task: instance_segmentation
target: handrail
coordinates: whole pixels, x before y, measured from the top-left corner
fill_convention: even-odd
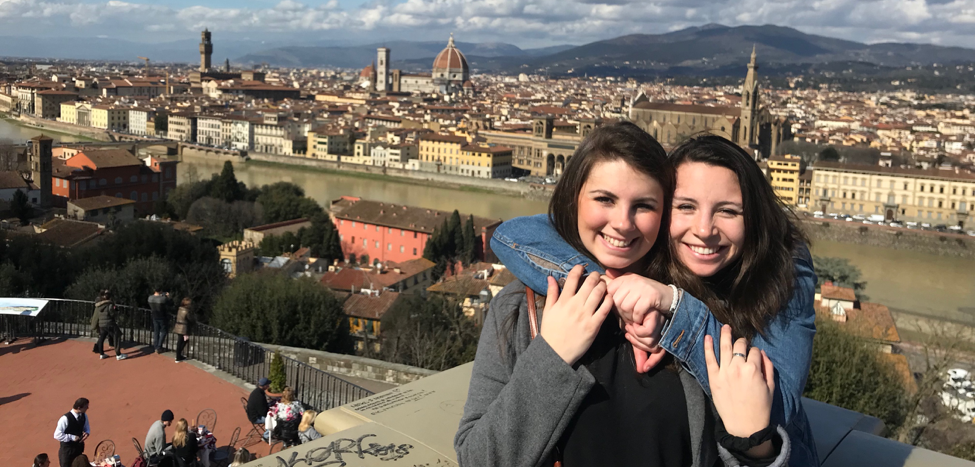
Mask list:
[[[273,352],[246,339],[205,324],[195,324],[186,348],[186,356],[231,374],[246,381],[253,382],[269,375]],[[81,337],[90,335],[90,322],[95,302],[63,299],[48,299],[48,304],[37,317],[10,315],[0,315],[0,334],[9,339],[20,337]],[[294,389],[304,404],[320,411],[343,405],[373,394],[368,390],[336,376],[281,354],[285,368],[286,384]],[[135,345],[152,345],[152,325],[151,310],[123,305],[117,305],[119,312],[117,321],[121,329],[123,348]],[[167,331],[164,346],[175,349],[177,335]],[[168,315],[167,330],[171,330],[175,317]]]

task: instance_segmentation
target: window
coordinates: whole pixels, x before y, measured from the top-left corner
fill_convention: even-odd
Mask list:
[[[387,244],[387,249],[388,251],[392,251],[392,244],[390,243]]]
[[[130,183],[137,183],[138,181],[138,176],[134,175],[133,174],[130,178]]]
[[[373,246],[377,249],[381,248],[380,247],[380,245],[379,241],[375,241],[374,243],[376,244]]]
[[[142,175],[141,178],[142,183],[147,183],[148,181],[148,176],[146,175]]]
[[[932,184],[929,188],[929,192],[932,193],[934,192],[934,188],[935,188]]]
[[[414,256],[417,255],[417,248],[413,248],[413,254]]]
[[[391,234],[392,233],[392,229],[391,228],[387,228],[387,234]]]
[[[148,200],[148,193],[145,193],[145,192],[141,194],[141,201],[143,202],[147,202]]]
[[[130,199],[134,201],[138,201],[138,194],[136,191],[132,191],[130,194]]]
[[[847,185],[849,180],[849,178],[847,177],[843,177],[843,179],[842,184]]]
[[[414,237],[415,239],[418,238],[418,232],[414,232]]]
[[[401,245],[399,251],[400,249],[400,253],[404,253],[405,251],[405,247]]]
[[[939,189],[939,193],[943,194],[945,192],[945,188],[944,186],[940,186]]]
[[[405,236],[405,231],[401,229],[400,230],[400,237]]]
[[[55,178],[55,185],[56,187],[60,187],[61,185],[61,180],[57,178]]]
[[[380,227],[377,225],[375,228],[376,232],[379,232],[380,231]]]
[[[876,185],[879,189],[881,186],[881,180],[878,179]]]
[[[943,206],[943,201],[939,200],[938,203],[938,208],[942,208]]]
[[[366,248],[367,246],[367,239],[363,239],[362,241],[363,243],[363,247]]]
[[[158,181],[158,174],[153,174],[152,177],[152,181],[153,183],[157,183]]]
[[[100,186],[104,186],[107,185],[107,180],[103,178],[99,180],[99,184]]]
[[[119,184],[123,183],[123,181],[122,177],[116,177],[115,182],[115,184]]]
[[[924,186],[925,185],[921,184],[919,186],[919,191],[922,192],[924,191]]]
[[[351,226],[354,227],[356,226],[356,222],[354,221],[353,220]]]
[[[866,186],[867,179],[865,178],[861,178],[860,181],[860,185],[862,186]]]

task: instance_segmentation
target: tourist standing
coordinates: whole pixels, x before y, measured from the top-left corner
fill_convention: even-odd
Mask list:
[[[90,427],[86,413],[89,407],[89,400],[85,398],[79,398],[74,402],[72,410],[63,415],[58,421],[53,437],[61,443],[58,454],[60,467],[70,467],[73,460],[84,452],[85,446],[85,440],[90,436]]]
[[[191,309],[192,301],[188,296],[181,301],[180,307],[177,312],[176,321],[173,332],[178,335],[175,361],[178,363],[185,359],[183,352],[190,335],[190,329],[193,319]]]
[[[117,360],[123,360],[127,358],[125,354],[121,352],[121,338],[117,321],[118,310],[112,300],[112,293],[108,290],[103,290],[100,294],[98,302],[96,302],[94,312],[93,322],[97,322],[98,336],[94,349],[99,355],[100,359],[110,358],[104,353],[104,340],[110,336],[113,336],[115,352]]]
[[[162,413],[160,420],[154,421],[150,428],[145,439],[145,451],[151,460],[157,460],[163,453],[167,446],[165,428],[171,426],[174,419],[174,415],[172,411],[167,409]]]
[[[158,354],[163,352],[163,345],[167,331],[168,321],[167,311],[171,301],[169,292],[163,293],[160,286],[154,289],[154,294],[148,297],[148,301],[151,312],[151,316],[153,324],[153,346],[156,353]]]

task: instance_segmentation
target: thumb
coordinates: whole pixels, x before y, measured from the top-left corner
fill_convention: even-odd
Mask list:
[[[662,348],[658,346],[654,348],[652,352],[648,356],[646,364],[644,371],[648,372],[659,364],[663,359],[666,355],[666,351]]]
[[[648,352],[642,350],[632,346],[633,350],[635,359],[635,366],[638,373],[643,373],[647,371],[645,369],[648,358]]]
[[[545,304],[545,309],[550,310],[555,304],[558,300],[559,296],[559,288],[557,283],[554,277],[548,275],[547,280],[547,290]]]

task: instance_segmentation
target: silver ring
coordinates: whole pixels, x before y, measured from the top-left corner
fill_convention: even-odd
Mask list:
[[[740,353],[739,352],[735,352],[734,354],[733,352],[733,356],[741,357],[747,359],[747,358],[746,354]]]

